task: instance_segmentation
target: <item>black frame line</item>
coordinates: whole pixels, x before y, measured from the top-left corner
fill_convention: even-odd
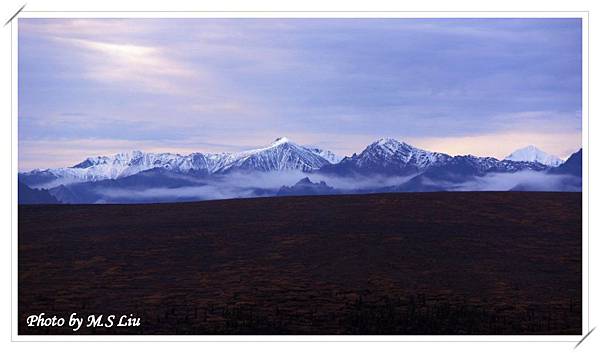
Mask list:
[[[3,25],[5,26],[9,24],[25,7],[27,5],[26,3],[18,10],[17,11],[11,18],[10,16],[10,19]]]

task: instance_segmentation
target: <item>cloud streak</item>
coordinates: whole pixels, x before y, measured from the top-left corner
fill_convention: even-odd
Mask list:
[[[172,80],[192,77],[198,73],[167,57],[164,48],[126,44],[119,44],[79,39],[63,39],[69,44],[74,45],[88,51],[87,55],[89,59],[88,68],[86,75],[92,79],[109,84],[123,84],[130,85],[138,90],[143,90],[151,93],[180,94],[187,92]]]
[[[571,176],[549,174],[544,172],[524,171],[513,173],[491,173],[482,177],[478,177],[471,181],[460,184],[454,187],[456,191],[504,191],[516,189],[525,189],[529,191],[565,191],[566,185],[571,185],[576,183],[578,178]]]

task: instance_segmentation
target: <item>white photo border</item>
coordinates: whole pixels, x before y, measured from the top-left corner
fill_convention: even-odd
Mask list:
[[[9,23],[11,35],[11,212],[11,341],[64,342],[82,341],[91,342],[301,342],[572,342],[577,343],[590,331],[589,318],[589,11],[583,11],[29,11],[25,9]],[[432,18],[580,18],[582,27],[582,146],[583,150],[582,217],[582,335],[577,335],[322,335],[126,335],[18,335],[18,205],[17,201],[18,143],[18,18]]]

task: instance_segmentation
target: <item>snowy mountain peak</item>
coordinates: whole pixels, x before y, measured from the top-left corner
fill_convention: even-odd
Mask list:
[[[351,158],[352,162],[356,164],[359,168],[371,168],[378,166],[389,168],[403,169],[409,166],[416,170],[421,170],[430,166],[447,160],[450,156],[440,153],[423,150],[392,138],[381,138],[371,144],[358,155]]]
[[[406,145],[406,143],[397,140],[392,138],[380,138],[371,145],[386,146],[393,146]]]
[[[284,136],[283,137],[279,137],[272,142],[271,146],[272,147],[287,143],[293,143],[290,139]]]
[[[393,138],[387,137],[383,137],[385,138],[381,138],[376,141],[375,142],[375,143],[380,144],[399,143],[401,143],[401,142]]]
[[[404,142],[391,138],[381,138],[371,144],[371,145],[367,146],[367,149],[377,149],[387,153],[394,154],[400,151],[405,150],[403,151],[420,150]]]
[[[296,170],[309,171],[316,170],[324,165],[329,164],[328,160],[309,148],[301,146],[284,137],[280,137],[267,147],[232,154],[226,158],[224,165],[219,171],[222,172],[227,172],[235,170],[242,171],[253,171],[268,172],[273,171]]]
[[[404,142],[399,141],[392,138],[383,138],[374,142],[368,146],[363,152],[375,153],[379,155],[385,156],[389,155],[400,156],[404,158],[410,158],[413,154],[418,153],[429,153],[429,152],[419,149],[408,144]]]
[[[543,151],[532,145],[530,145],[515,151],[506,157],[505,160],[515,161],[532,162],[536,162],[545,165],[553,167],[560,166],[563,162],[561,159],[553,155],[551,155]]]

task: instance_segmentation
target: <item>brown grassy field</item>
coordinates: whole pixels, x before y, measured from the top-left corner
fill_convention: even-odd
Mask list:
[[[464,193],[421,193],[264,198],[169,204],[133,205],[71,205],[19,206],[18,281],[19,334],[72,334],[71,327],[27,327],[25,317],[42,312],[47,315],[134,314],[142,319],[140,327],[82,328],[76,334],[581,334],[582,193],[486,192]]]

